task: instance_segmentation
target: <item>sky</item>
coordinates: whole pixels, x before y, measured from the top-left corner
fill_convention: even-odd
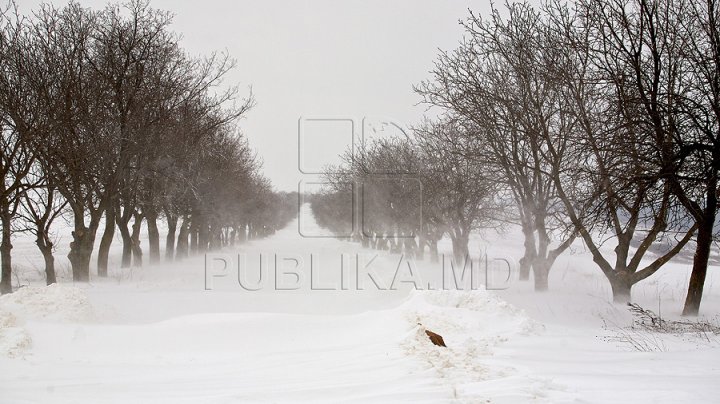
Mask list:
[[[237,61],[237,67],[227,76],[226,83],[239,85],[243,95],[247,95],[251,86],[257,105],[238,123],[262,162],[265,173],[277,190],[290,191],[298,189],[298,183],[316,181],[321,167],[339,162],[338,154],[348,147],[348,139],[360,139],[364,134],[396,132],[420,121],[427,108],[411,87],[428,78],[439,49],[452,50],[463,35],[457,20],[468,16],[468,8],[487,16],[491,4],[487,1],[453,0],[332,1],[326,0],[287,1],[231,0],[151,0],[152,7],[171,11],[175,16],[172,28],[183,35],[182,44],[192,55],[205,55],[215,51],[228,51]],[[22,12],[36,8],[40,0],[18,0]],[[94,8],[104,7],[107,0],[86,0],[79,3]],[[60,6],[67,1],[49,1]]]

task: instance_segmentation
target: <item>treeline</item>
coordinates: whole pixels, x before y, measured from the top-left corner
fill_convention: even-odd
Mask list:
[[[353,153],[344,156],[344,164],[324,174],[329,188],[310,199],[313,212],[319,224],[339,234],[350,234],[364,246],[404,253],[410,257],[424,258],[427,248],[433,261],[438,259],[437,243],[445,234],[452,240],[454,260],[460,264],[467,257],[470,232],[475,230],[502,225],[501,217],[504,201],[499,197],[500,187],[483,172],[483,167],[463,156],[463,144],[451,140],[451,136],[465,130],[457,121],[433,122],[428,121],[414,129],[412,136],[382,139],[366,144],[360,144]],[[356,213],[349,210],[354,197]]]
[[[557,257],[577,238],[583,240],[599,270],[608,278],[616,302],[628,302],[632,286],[653,274],[693,240],[695,252],[684,314],[695,315],[699,309],[716,225],[720,157],[720,4],[715,0],[581,0],[571,5],[551,0],[538,8],[525,3],[513,3],[504,11],[494,10],[486,19],[472,13],[462,23],[465,35],[456,50],[439,53],[429,80],[414,87],[426,103],[440,111],[440,117],[415,127],[408,139],[385,140],[365,145],[340,169],[327,174],[333,189],[316,201],[320,214],[333,195],[354,182],[360,189],[386,174],[397,182],[404,177],[420,179],[423,199],[396,197],[394,188],[370,197],[385,200],[384,210],[404,212],[421,202],[424,228],[412,229],[418,236],[420,252],[443,235],[451,237],[456,260],[467,255],[467,234],[474,229],[510,222],[520,225],[525,237],[520,277],[527,280],[532,271],[536,290],[546,290],[549,271]],[[397,237],[408,223],[394,222],[391,215],[384,215],[381,234]],[[375,232],[357,232],[355,238],[375,237]],[[600,250],[607,243],[614,245],[614,250]],[[662,250],[659,254],[647,254],[652,249]]]
[[[1,293],[12,292],[11,232],[24,231],[34,234],[45,261],[48,284],[55,282],[52,224],[65,214],[73,225],[69,256],[74,281],[86,281],[90,279],[91,256],[98,238],[97,275],[107,277],[108,253],[116,231],[120,233],[123,248],[122,266],[140,265],[144,257],[139,238],[143,221],[147,226],[149,238],[148,261],[153,264],[161,260],[158,222],[166,220],[165,259],[178,259],[248,238],[266,235],[285,224],[295,211],[288,203],[292,196],[277,194],[260,172],[260,164],[237,127],[237,121],[254,105],[252,95],[240,100],[238,87],[225,85],[223,79],[236,63],[226,54],[217,53],[202,57],[192,57],[179,45],[179,35],[170,30],[171,14],[150,7],[146,1],[136,0],[123,5],[111,4],[101,10],[87,9],[74,2],[60,9],[45,4],[30,15],[21,15],[12,4],[0,12],[0,129],[2,136],[0,167],[0,215],[2,230],[0,249],[2,265]]]

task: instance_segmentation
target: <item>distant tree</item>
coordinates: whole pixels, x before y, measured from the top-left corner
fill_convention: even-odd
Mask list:
[[[438,260],[437,241],[446,233],[452,241],[454,262],[462,266],[469,255],[469,237],[472,231],[497,225],[498,201],[495,197],[496,183],[488,178],[481,165],[468,161],[459,151],[465,139],[467,128],[452,118],[434,122],[428,120],[413,130],[412,136],[385,138],[361,145],[351,154],[345,154],[343,166],[327,168],[325,175],[329,188],[312,198],[312,209],[319,224],[341,234],[354,230],[355,238],[366,246],[422,258],[426,245],[430,248],[432,260]],[[347,207],[357,207],[354,213]]]
[[[415,129],[416,147],[422,151],[421,158],[423,169],[421,177],[424,189],[432,189],[432,192],[423,193],[428,196],[433,210],[431,217],[436,218],[451,239],[453,247],[453,254],[456,264],[463,265],[469,256],[469,236],[474,231],[496,227],[500,224],[498,220],[503,210],[502,201],[497,197],[499,189],[498,183],[491,178],[491,173],[486,165],[481,162],[466,158],[467,142],[477,135],[471,133],[477,126],[465,125],[456,117],[447,117],[437,122],[427,121]]]
[[[414,238],[420,235],[422,217],[421,156],[408,137],[382,139],[372,143],[364,144],[357,148],[353,157],[346,156],[345,162],[351,170],[349,177],[342,181],[354,183],[358,211],[355,216],[357,220],[356,234],[364,246],[374,245],[381,248],[388,248],[394,252],[401,252],[404,248],[407,255],[414,256],[418,247]]]

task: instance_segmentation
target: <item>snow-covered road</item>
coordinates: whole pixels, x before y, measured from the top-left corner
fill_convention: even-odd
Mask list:
[[[12,350],[12,358],[0,358],[0,403],[48,402],[59,403],[145,402],[149,403],[214,402],[443,402],[457,399],[486,400],[462,388],[492,376],[479,362],[500,340],[500,336],[531,332],[532,326],[524,315],[483,291],[470,295],[466,292],[414,292],[408,287],[380,291],[371,281],[360,291],[355,283],[350,290],[310,290],[308,273],[301,274],[306,282],[297,290],[277,290],[271,280],[260,291],[248,291],[239,286],[234,263],[224,277],[212,277],[212,290],[206,290],[205,261],[199,257],[182,263],[142,269],[113,279],[77,286],[29,287],[3,299],[1,307],[12,326],[4,330],[22,330],[28,339]],[[351,257],[364,252],[355,244],[335,239],[300,237],[297,221],[273,236],[222,252],[230,257],[246,253],[248,269],[257,267],[261,253],[267,259],[277,254],[282,264],[306,273],[311,252],[317,262],[323,256],[321,279],[328,288],[339,269],[341,253]],[[374,276],[390,284],[398,265],[396,256],[371,253]],[[450,349],[433,346],[418,323],[443,334]],[[314,225],[311,214],[303,211],[304,227]],[[6,352],[16,340],[7,336],[4,341]]]

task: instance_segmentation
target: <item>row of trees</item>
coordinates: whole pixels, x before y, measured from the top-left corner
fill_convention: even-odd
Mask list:
[[[526,3],[510,4],[504,17],[498,9],[484,19],[472,13],[462,23],[466,34],[456,50],[440,53],[429,80],[415,87],[426,103],[441,109],[441,118],[416,127],[410,139],[393,144],[364,145],[345,168],[355,181],[365,182],[385,162],[412,169],[423,183],[423,218],[441,234],[450,235],[457,259],[466,255],[466,234],[474,228],[505,222],[517,222],[525,236],[525,251],[521,261],[521,279],[532,271],[537,291],[547,289],[547,275],[555,259],[578,237],[585,243],[599,269],[609,279],[616,302],[629,301],[632,285],[652,275],[693,240],[696,248],[684,315],[698,314],[716,223],[720,158],[720,4],[715,0],[580,0],[571,7],[563,2],[548,2],[538,9]],[[611,254],[600,248],[608,242],[616,245]],[[660,254],[647,254],[660,244],[664,245]],[[420,234],[427,238],[431,228]]]
[[[500,226],[502,222],[498,220],[503,202],[498,195],[502,190],[480,166],[462,156],[466,145],[452,140],[456,133],[467,130],[454,119],[440,122],[425,122],[414,130],[411,136],[387,138],[361,145],[351,154],[346,154],[342,167],[334,167],[325,175],[329,188],[312,199],[312,209],[320,224],[338,233],[346,233],[348,227],[356,230],[352,236],[364,245],[423,258],[425,249],[429,249],[432,261],[438,259],[437,243],[446,234],[452,241],[455,261],[461,264],[467,256],[470,233],[481,228]],[[339,202],[353,198],[357,201],[355,214],[343,208],[352,204]],[[348,222],[354,216],[355,224]]]
[[[203,58],[189,57],[179,44],[179,36],[170,30],[171,14],[151,8],[146,1],[136,0],[124,5],[112,4],[101,10],[86,9],[73,2],[62,8],[45,5],[29,16],[22,16],[13,5],[0,11],[0,129],[2,136],[0,167],[0,215],[2,230],[0,249],[2,265],[1,293],[11,292],[11,232],[28,231],[34,234],[45,261],[48,284],[55,281],[52,223],[64,215],[74,224],[69,255],[74,281],[89,281],[92,254],[100,227],[104,224],[97,253],[98,276],[107,276],[108,252],[117,230],[123,243],[122,266],[141,265],[143,254],[139,240],[142,222],[146,223],[149,239],[149,263],[160,261],[159,220],[167,221],[165,256],[171,260],[225,245],[244,238],[264,235],[283,225],[288,215],[271,215],[268,211],[287,205],[288,196],[275,194],[267,180],[261,176],[259,163],[235,124],[253,105],[252,96],[239,100],[237,86],[222,86],[222,80],[235,63],[227,54],[213,54]]]

